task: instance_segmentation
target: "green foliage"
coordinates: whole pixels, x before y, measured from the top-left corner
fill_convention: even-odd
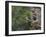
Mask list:
[[[20,6],[22,7],[18,6],[12,6],[12,29],[13,31],[18,30],[26,30],[30,29],[31,23],[31,21],[30,21],[28,21],[31,20],[31,13],[30,7],[24,7]],[[28,17],[28,18],[29,20],[28,20],[25,18]],[[29,22],[30,22],[30,26],[29,23]]]

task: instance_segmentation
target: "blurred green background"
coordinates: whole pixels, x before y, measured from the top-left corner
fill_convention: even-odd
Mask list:
[[[32,28],[31,24],[31,20],[32,10],[31,12],[30,7],[18,6],[12,6],[12,31],[21,30],[30,30]]]

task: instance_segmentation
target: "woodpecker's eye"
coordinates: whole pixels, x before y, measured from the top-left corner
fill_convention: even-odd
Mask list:
[[[37,17],[33,16],[33,20],[36,20],[36,18]]]

